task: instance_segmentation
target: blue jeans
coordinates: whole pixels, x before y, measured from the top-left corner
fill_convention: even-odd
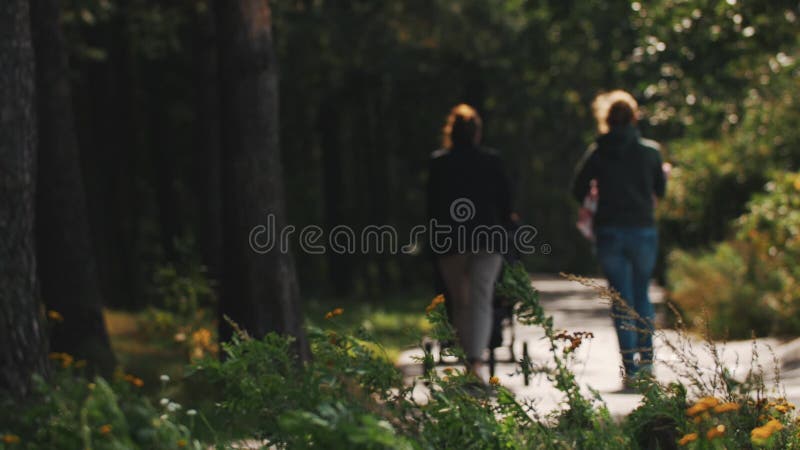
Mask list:
[[[658,234],[655,227],[616,227],[608,226],[596,228],[596,242],[597,256],[610,286],[619,292],[627,307],[615,304],[612,308],[612,313],[626,375],[633,378],[642,367],[651,367],[653,358],[652,336],[654,329],[653,324],[655,313],[648,293],[649,283],[656,261],[658,242]],[[637,352],[640,356],[639,364],[634,363],[634,357]],[[630,309],[635,311],[639,318],[630,313]]]

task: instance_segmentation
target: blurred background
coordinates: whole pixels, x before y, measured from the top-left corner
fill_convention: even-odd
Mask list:
[[[499,150],[513,179],[516,208],[525,222],[539,229],[539,242],[550,244],[552,254],[529,256],[526,265],[530,271],[597,274],[590,247],[575,229],[576,209],[567,191],[576,163],[596,134],[589,103],[598,92],[618,88],[632,92],[642,106],[642,135],[663,143],[663,157],[675,166],[660,213],[662,253],[658,277],[689,318],[711,310],[713,332],[727,336],[800,332],[800,212],[798,208],[800,145],[798,1],[725,1],[399,0],[365,1],[284,0],[272,2],[272,26],[280,80],[280,143],[288,223],[301,226],[389,224],[406,231],[423,220],[427,160],[439,144],[446,113],[456,102],[473,104],[485,120],[484,144]],[[222,247],[220,183],[220,120],[216,21],[206,1],[72,0],[64,1],[61,21],[69,53],[73,101],[92,239],[105,306],[117,311],[190,311],[214,304]],[[300,289],[312,312],[345,298],[370,304],[433,295],[431,268],[425,255],[309,255],[294,251]]]

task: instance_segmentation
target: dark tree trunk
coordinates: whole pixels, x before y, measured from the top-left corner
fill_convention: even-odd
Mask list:
[[[102,313],[102,300],[88,223],[86,203],[73,115],[66,49],[59,22],[60,9],[57,0],[31,0],[32,28],[36,55],[38,138],[38,179],[36,197],[36,234],[38,267],[43,301],[47,308],[62,313],[63,322],[53,324],[50,331],[50,348],[54,351],[70,353],[77,358],[86,360],[96,369],[105,374],[111,374],[115,363]]]
[[[211,279],[218,281],[220,274],[222,252],[221,197],[221,177],[220,130],[217,53],[215,27],[213,12],[211,9],[198,13],[195,19],[195,85],[197,118],[194,133],[195,145],[199,158],[197,166],[198,205],[203,205],[199,228],[200,248]]]
[[[308,358],[308,347],[301,324],[300,300],[293,258],[277,246],[267,253],[259,254],[250,247],[249,235],[254,226],[267,224],[266,214],[275,214],[277,235],[285,224],[285,211],[282,172],[278,142],[278,72],[271,30],[271,8],[268,0],[217,0],[216,8],[219,42],[221,102],[221,126],[223,161],[222,183],[223,187],[223,271],[221,289],[221,313],[227,315],[252,335],[259,337],[272,331],[297,337],[297,350],[302,358]],[[225,321],[221,321],[220,338],[224,340],[230,337],[231,331]]]
[[[28,0],[3,0],[0,4],[0,389],[19,395],[27,394],[32,374],[45,374],[47,367],[47,343],[43,328],[37,283],[34,227],[36,164],[36,124],[34,86],[35,74],[33,49],[31,39]]]
[[[342,175],[342,146],[340,132],[342,125],[340,118],[342,104],[339,96],[332,95],[325,98],[321,105],[317,125],[322,151],[323,173],[323,193],[325,221],[326,229],[331,231],[335,226],[343,224],[342,201],[344,194]],[[353,255],[344,255],[331,251],[327,253],[329,279],[336,296],[344,296],[350,293],[352,286],[352,261]]]

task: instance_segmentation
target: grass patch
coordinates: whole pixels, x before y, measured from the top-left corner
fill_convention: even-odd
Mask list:
[[[382,345],[388,360],[394,362],[402,352],[417,345],[424,334],[430,331],[431,327],[425,316],[425,307],[433,296],[422,293],[413,293],[409,294],[398,294],[376,301],[320,299],[309,299],[304,304],[307,324],[321,327],[325,325],[325,314],[335,308],[343,308],[345,313],[335,319],[345,328],[351,329],[362,326],[374,336]]]

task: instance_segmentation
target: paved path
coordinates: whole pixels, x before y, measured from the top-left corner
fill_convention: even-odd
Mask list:
[[[590,388],[598,391],[614,416],[625,415],[634,409],[641,399],[640,395],[621,392],[620,361],[616,336],[609,313],[609,306],[598,298],[594,291],[577,283],[551,276],[534,275],[533,286],[540,291],[540,297],[547,313],[553,317],[555,328],[571,331],[590,331],[595,335],[593,339],[584,343],[576,352],[572,368],[581,386],[588,393]],[[699,374],[705,380],[713,378],[715,365],[708,346],[699,337],[680,335],[674,331],[659,329],[656,334],[655,345],[656,356],[655,373],[660,382],[679,379],[687,384],[689,380],[685,373]],[[769,380],[774,380],[775,359],[782,370],[781,376],[787,399],[800,405],[800,340],[786,342],[771,338],[757,340],[759,357],[757,363],[761,364]],[[523,398],[535,400],[539,413],[546,413],[557,407],[563,396],[542,376],[534,377],[528,386],[524,385],[522,375],[514,375],[516,365],[508,362],[498,363],[496,371],[501,383]],[[742,378],[751,366],[753,341],[733,341],[718,345],[719,360],[738,378]],[[515,328],[517,358],[521,355],[523,342],[527,342],[531,357],[535,362],[547,363],[551,359],[540,329],[517,324]],[[420,349],[402,353],[398,363],[411,383],[421,368],[414,358],[421,355]],[[651,297],[655,303],[662,303],[663,293],[659,287],[651,286]],[[509,358],[508,348],[496,349],[497,359],[504,360]],[[696,363],[699,370],[692,370],[680,353]],[[416,393],[424,398],[425,390],[420,386]],[[506,330],[506,343],[511,332]]]

